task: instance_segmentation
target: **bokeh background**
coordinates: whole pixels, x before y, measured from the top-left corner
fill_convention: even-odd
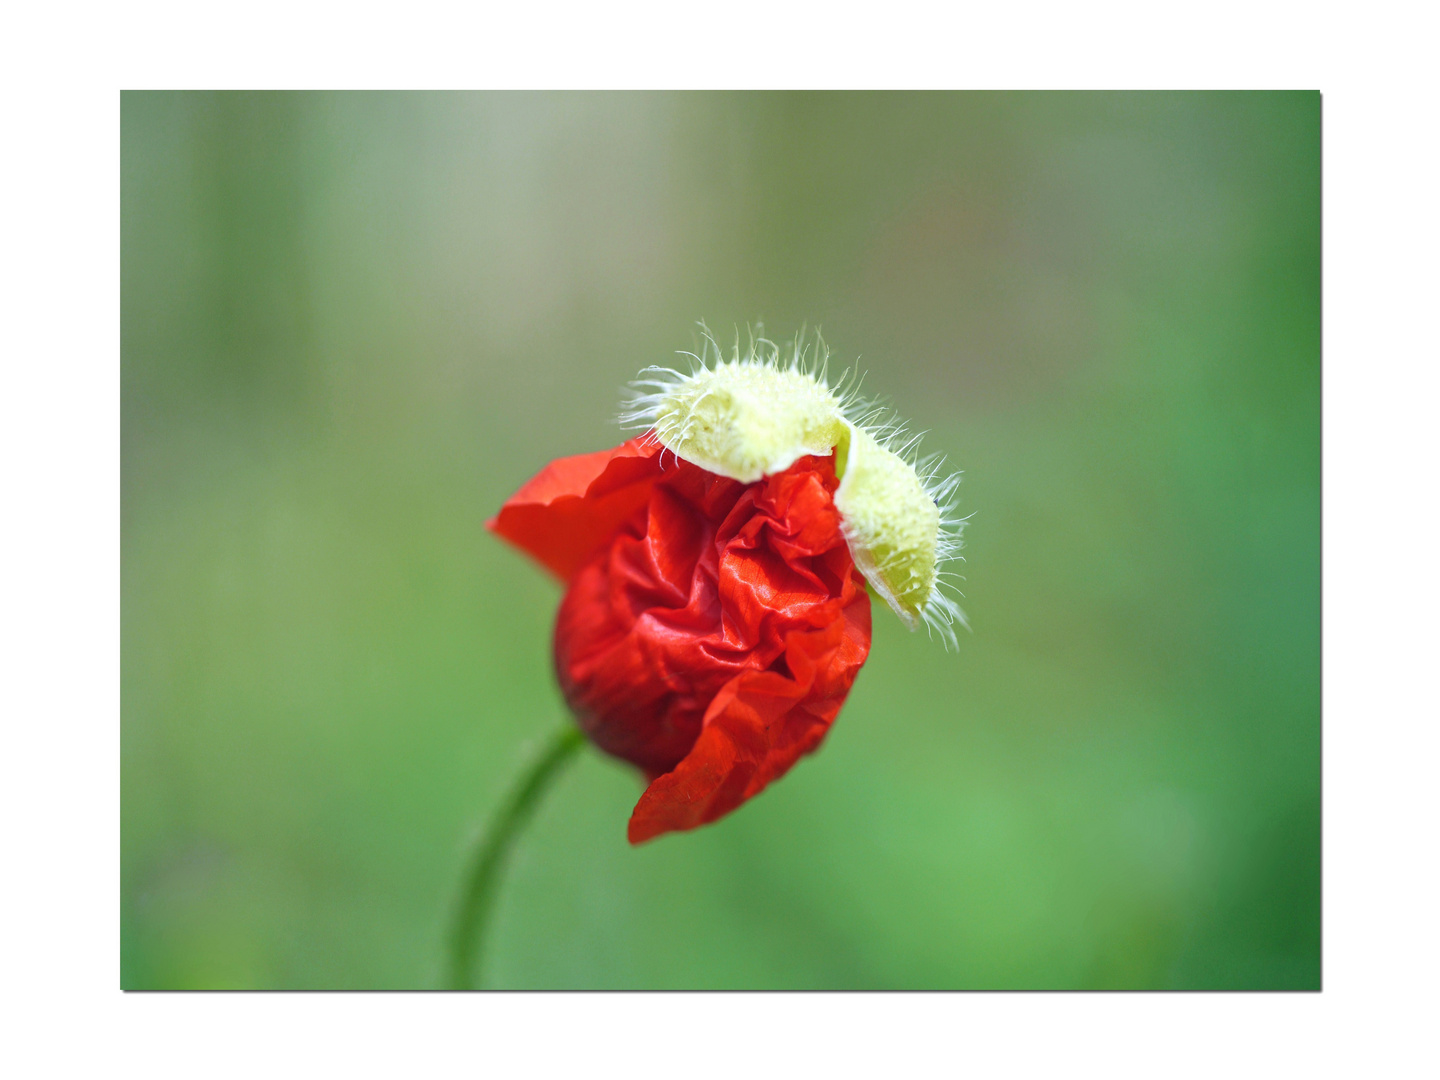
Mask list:
[[[122,98],[122,984],[128,988],[434,987],[463,856],[509,781],[565,717],[548,664],[557,585],[482,529],[503,499],[551,458],[616,444],[618,388],[640,368],[693,346],[700,317],[725,339],[758,319],[775,339],[820,323],[840,365],[853,361],[965,471],[967,609],[973,628],[950,654],[876,608],[874,651],[826,744],[777,785],[721,823],[632,850],[624,840],[638,777],[589,749],[556,787],[522,842],[498,906],[485,985],[516,988],[1318,988],[1320,979],[1319,94],[125,94]]]

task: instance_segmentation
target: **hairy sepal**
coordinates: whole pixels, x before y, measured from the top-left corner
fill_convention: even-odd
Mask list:
[[[912,631],[923,623],[953,646],[953,624],[966,622],[950,595],[944,564],[959,555],[962,521],[954,515],[954,492],[960,476],[942,473],[943,458],[915,459],[916,437],[907,437],[904,427],[885,410],[860,403],[856,389],[842,393],[827,384],[823,341],[810,353],[798,337],[789,361],[781,360],[779,348],[762,337],[752,339],[748,353],[742,357],[738,343],[727,360],[706,330],[704,355],[689,354],[697,364],[689,374],[666,368],[649,368],[633,385],[635,392],[621,422],[644,428],[667,451],[710,472],[749,484],[783,471],[803,456],[834,454],[839,485],[834,497],[852,558],[873,590]]]

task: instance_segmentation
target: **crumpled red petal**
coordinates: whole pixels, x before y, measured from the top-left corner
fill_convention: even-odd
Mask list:
[[[673,771],[656,778],[642,795],[628,824],[628,839],[635,845],[670,831],[691,829],[720,818],[785,774],[801,756],[816,749],[826,735],[869,651],[870,615],[868,596],[862,587],[843,610],[841,620],[821,630],[791,633],[784,656],[790,676],[777,671],[747,672],[732,679],[715,698],[705,716],[701,736]]]
[[[869,651],[870,600],[844,542],[834,501],[833,458],[803,458],[784,472],[747,486],[674,459],[663,465],[656,444],[636,439],[614,450],[555,462],[508,501],[491,527],[570,582],[555,623],[555,661],[560,686],[584,731],[602,750],[637,764],[652,780],[629,821],[632,843],[714,821],[760,791],[823,740]]]

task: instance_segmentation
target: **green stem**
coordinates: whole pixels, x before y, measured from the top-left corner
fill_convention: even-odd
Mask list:
[[[446,983],[451,989],[474,989],[478,981],[478,967],[485,930],[494,902],[505,860],[517,836],[532,814],[549,783],[585,741],[578,727],[566,724],[552,740],[544,752],[521,778],[499,810],[489,830],[481,836],[473,855],[452,931]]]

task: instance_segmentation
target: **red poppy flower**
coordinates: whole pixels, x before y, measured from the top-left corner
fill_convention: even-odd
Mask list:
[[[962,616],[943,590],[943,565],[959,548],[960,522],[952,516],[956,477],[941,477],[939,460],[914,461],[902,426],[830,388],[823,378],[823,343],[815,366],[807,368],[801,340],[787,365],[773,344],[757,338],[747,358],[701,360],[689,375],[657,368],[639,382],[627,419],[650,430],[612,450],[553,461],[509,500],[488,526],[554,572],[568,587],[556,621],[554,649],[558,681],[585,734],[602,750],[640,766],[650,781],[629,822],[632,843],[711,822],[757,794],[823,740],[868,654],[870,643],[869,585],[912,630],[924,622],[953,642],[950,624]]]
[[[748,484],[716,474],[669,454],[650,436],[605,451],[554,461],[511,498],[488,527],[534,557],[568,584],[555,627],[554,653],[559,683],[583,730],[600,749],[638,765],[651,780],[628,823],[631,843],[714,821],[758,793],[823,741],[868,654],[871,634],[869,598],[851,555],[834,500],[837,482],[833,456],[804,455],[783,470]]]

